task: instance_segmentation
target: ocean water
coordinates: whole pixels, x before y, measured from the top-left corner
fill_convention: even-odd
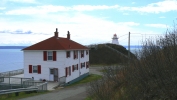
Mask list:
[[[12,71],[13,70],[22,69],[23,67],[23,51],[20,51],[22,50],[18,48],[14,49],[5,49],[1,47],[0,50],[0,72]]]

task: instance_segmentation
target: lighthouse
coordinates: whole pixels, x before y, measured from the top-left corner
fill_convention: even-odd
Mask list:
[[[112,40],[112,44],[120,45],[119,44],[118,39],[116,34],[114,34]]]

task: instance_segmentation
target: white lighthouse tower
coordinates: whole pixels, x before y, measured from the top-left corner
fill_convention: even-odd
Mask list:
[[[114,34],[112,40],[112,44],[114,44],[119,45],[118,38],[116,34]]]

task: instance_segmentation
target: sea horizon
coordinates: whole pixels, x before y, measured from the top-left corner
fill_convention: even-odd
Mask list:
[[[27,47],[29,46],[0,46],[0,49],[22,49]],[[143,46],[139,45],[130,45],[130,48],[141,48]],[[123,47],[128,48],[128,46],[126,45],[122,45]]]

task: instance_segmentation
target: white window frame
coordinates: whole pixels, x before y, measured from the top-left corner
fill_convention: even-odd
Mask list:
[[[47,60],[52,61],[53,61],[53,51],[47,51]],[[51,57],[51,59],[48,58]],[[50,53],[52,54],[49,54]]]
[[[33,65],[32,68],[32,72],[34,73],[38,73],[38,66],[37,65]],[[36,66],[36,71],[35,69]]]
[[[77,70],[77,65],[74,65],[74,71]]]
[[[82,68],[85,67],[85,63],[81,63]]]

